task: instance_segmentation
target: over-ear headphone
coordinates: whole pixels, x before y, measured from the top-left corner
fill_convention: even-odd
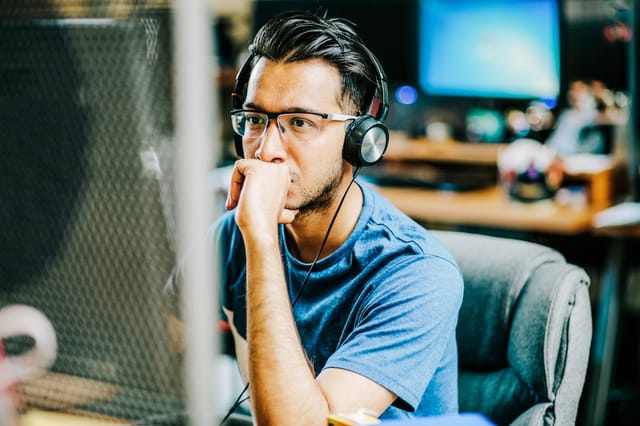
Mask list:
[[[389,140],[389,131],[383,122],[387,115],[389,109],[387,79],[382,67],[375,55],[365,46],[361,44],[362,49],[366,53],[376,72],[376,88],[371,102],[365,114],[358,117],[347,126],[343,148],[343,158],[355,167],[369,166],[381,160],[387,148]],[[232,94],[232,108],[237,109],[242,108],[246,91],[255,56],[255,52],[251,52],[238,71],[234,88]],[[234,143],[236,154],[240,157],[244,156],[241,136],[234,134]]]

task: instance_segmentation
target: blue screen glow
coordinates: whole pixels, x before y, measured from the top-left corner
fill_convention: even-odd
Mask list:
[[[397,102],[401,104],[408,105],[412,105],[417,101],[418,97],[418,92],[415,87],[408,85],[404,85],[397,88],[395,92],[395,97]]]
[[[419,84],[425,93],[436,95],[493,98],[538,99],[554,102],[560,94],[560,45],[558,5],[556,0],[420,0],[419,48]]]

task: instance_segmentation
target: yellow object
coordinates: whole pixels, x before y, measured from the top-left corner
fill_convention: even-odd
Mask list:
[[[79,414],[73,414],[40,410],[36,409],[31,409],[19,417],[19,425],[22,426],[110,426],[132,424],[123,420],[104,418],[98,418],[86,417]]]
[[[333,414],[328,416],[327,421],[327,426],[356,426],[367,425],[380,424],[380,420],[376,417],[366,411],[362,409],[357,412],[352,414]]]

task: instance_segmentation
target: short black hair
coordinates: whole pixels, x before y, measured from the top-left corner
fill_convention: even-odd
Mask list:
[[[250,49],[256,58],[263,57],[273,61],[294,62],[317,58],[324,59],[338,69],[342,78],[342,99],[337,100],[343,108],[355,107],[356,111],[345,111],[352,114],[363,115],[367,110],[377,88],[377,71],[369,56],[363,41],[357,33],[353,22],[343,18],[330,18],[305,11],[286,11],[275,16],[262,26],[253,39]]]

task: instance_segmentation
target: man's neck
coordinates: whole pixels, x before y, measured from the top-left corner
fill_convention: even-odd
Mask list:
[[[317,255],[328,228],[339,204],[346,186],[336,191],[336,196],[330,206],[322,211],[311,213],[291,224],[286,226],[287,231],[288,245],[292,253],[300,260],[304,262],[312,262]],[[325,245],[319,258],[325,257],[337,250],[346,240],[354,229],[360,215],[363,203],[363,196],[361,188],[355,183],[350,187],[330,232]]]

